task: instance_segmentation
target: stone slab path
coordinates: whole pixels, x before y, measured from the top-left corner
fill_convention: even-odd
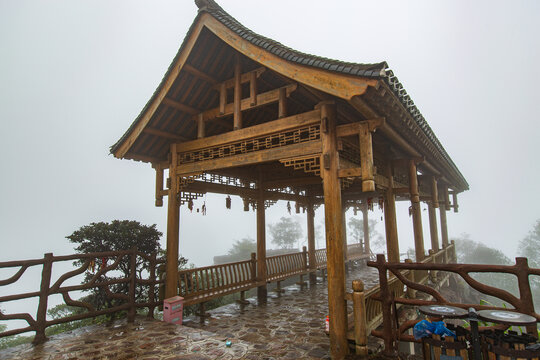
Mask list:
[[[314,286],[294,286],[285,288],[283,294],[270,293],[266,304],[257,304],[256,299],[248,299],[249,305],[231,304],[209,311],[210,317],[201,322],[198,317],[186,319],[183,326],[178,326],[151,319],[139,318],[132,324],[128,324],[124,321],[119,321],[110,326],[100,325],[91,326],[54,336],[44,344],[38,346],[24,345],[0,351],[0,359],[38,360],[36,359],[59,360],[93,359],[97,360],[114,359],[122,360],[135,359],[147,360],[200,359],[329,359],[329,341],[324,332],[324,321],[327,314],[327,283],[320,283]],[[350,272],[347,282],[350,291],[351,279],[364,279],[366,289],[374,286],[377,281],[377,271],[371,268],[362,267]],[[225,346],[228,339],[233,343],[230,347]]]

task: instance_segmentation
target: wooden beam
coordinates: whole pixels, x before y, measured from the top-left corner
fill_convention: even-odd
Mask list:
[[[256,164],[266,162],[275,161],[286,158],[317,154],[321,152],[321,142],[318,140],[314,140],[281,147],[272,148],[244,154],[235,155],[227,157],[191,163],[180,164],[178,168],[178,174],[185,176],[190,174],[210,171],[219,169]]]
[[[279,89],[278,98],[278,118],[283,118],[287,116],[287,95],[286,90],[285,88],[281,88]]]
[[[257,80],[257,73],[254,71],[250,73],[251,77],[250,78],[250,106],[255,106],[257,103],[257,95],[258,91]]]
[[[378,127],[382,126],[385,122],[385,118],[375,118],[377,119],[368,120],[342,125],[337,126],[336,130],[338,137],[343,137],[355,135],[359,135],[362,127],[361,123],[367,123],[368,125],[369,131],[374,132]]]
[[[378,81],[374,79],[344,74],[337,72],[328,71],[292,62],[287,61],[272,53],[247,41],[239,35],[235,33],[209,14],[205,13],[202,17],[206,27],[217,36],[232,47],[247,57],[288,78],[311,86],[317,89],[346,100],[350,99],[356,95],[361,95],[366,92],[368,86],[376,86]]]
[[[362,169],[357,167],[353,168],[338,169],[338,177],[341,178],[360,177],[362,176]]]
[[[265,189],[271,189],[291,186],[306,185],[320,185],[321,181],[320,177],[307,176],[305,177],[290,178],[272,180],[268,180],[262,183]]]
[[[256,100],[256,104],[251,106],[252,102],[251,98],[242,99],[240,103],[240,110],[243,111],[260,107],[266,105],[274,103],[279,101],[279,93],[280,89],[276,89],[263,93],[257,95]],[[229,103],[224,105],[224,108],[220,110],[220,107],[207,110],[203,112],[203,118],[206,120],[233,115],[234,115],[234,103]],[[290,96],[291,93],[297,89],[297,84],[292,84],[282,87],[286,89],[286,97]],[[194,120],[198,119],[194,116]]]
[[[207,138],[194,140],[178,144],[177,148],[179,152],[184,152],[198,150],[211,147],[223,145],[230,143],[272,134],[290,130],[296,128],[318,123],[320,120],[320,110],[314,110],[304,113],[295,115],[285,118],[249,127],[239,130],[208,137]]]
[[[185,112],[192,115],[198,114],[201,111],[197,109],[192,107],[178,102],[169,98],[164,98],[162,102],[165,105],[176,109],[182,112]]]
[[[266,68],[264,67],[260,67],[252,71],[241,74],[240,73],[240,78],[241,84],[243,84],[251,81],[253,75],[257,78],[260,77],[261,74],[265,72]],[[220,88],[224,86],[226,90],[227,89],[232,88],[235,86],[235,77],[232,78],[227,80],[216,84],[214,85],[214,89],[216,90],[220,90]]]
[[[188,64],[184,64],[183,69],[184,70],[196,77],[205,81],[212,85],[216,85],[217,81],[213,78],[207,74],[192,66]]]
[[[361,166],[362,174],[362,191],[367,192],[374,191],[375,189],[374,173],[373,164],[373,157],[372,136],[369,124],[364,123],[366,122],[361,122],[359,137],[360,153]]]

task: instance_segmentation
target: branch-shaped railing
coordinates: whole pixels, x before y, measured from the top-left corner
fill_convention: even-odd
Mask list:
[[[38,297],[37,311],[34,317],[29,313],[5,314],[0,312],[0,320],[25,320],[28,326],[10,330],[0,333],[0,337],[15,335],[31,331],[35,331],[34,343],[40,343],[46,339],[45,332],[46,328],[54,325],[122,311],[127,311],[129,321],[133,321],[137,308],[147,307],[149,316],[153,316],[154,310],[159,304],[155,295],[160,282],[164,282],[156,279],[156,267],[163,262],[157,259],[155,254],[149,256],[134,249],[123,251],[117,251],[61,256],[55,256],[51,253],[45,254],[43,259],[4,262],[0,263],[0,269],[17,269],[14,275],[4,280],[0,280],[0,287],[15,283],[31,267],[42,266],[40,291],[4,296],[0,296],[0,303]],[[49,297],[60,293],[66,305],[79,308],[82,312],[61,318],[48,320],[47,315]],[[98,309],[91,303],[72,299],[70,293],[84,291],[98,288],[103,291],[107,299],[113,304],[109,307]],[[79,267],[62,275],[51,285],[51,277],[54,264],[62,261],[75,261],[79,263]],[[118,270],[123,260],[128,265],[130,274],[126,277],[110,277],[106,275]],[[137,261],[148,262],[148,279],[137,275],[136,267]],[[69,280],[81,274],[87,274],[88,280],[79,285],[63,285]],[[137,288],[144,288],[146,294],[144,302],[137,302],[136,295]],[[99,269],[92,275],[92,266],[102,259],[112,259],[110,266],[103,260]],[[113,285],[121,285],[127,289],[126,293],[110,291]]]
[[[485,309],[497,309],[517,312],[527,314],[534,317],[540,322],[540,314],[535,312],[532,294],[529,281],[529,275],[540,275],[540,269],[529,268],[527,258],[516,258],[516,264],[511,266],[466,264],[447,264],[439,262],[442,257],[439,253],[430,255],[430,260],[419,263],[389,263],[385,261],[384,255],[377,255],[377,262],[368,262],[368,266],[376,267],[379,272],[379,292],[370,298],[379,302],[381,308],[383,331],[371,330],[372,334],[384,340],[386,355],[394,354],[396,350],[396,340],[403,341],[415,341],[413,337],[403,333],[415,324],[413,320],[399,326],[395,322],[395,315],[393,315],[393,306],[405,304],[415,306],[433,304],[442,304],[454,306],[466,309],[473,307],[478,310]],[[434,279],[440,278],[440,272],[444,272],[447,277],[452,273],[458,275],[474,289],[486,295],[493,296],[512,306],[513,309],[475,304],[451,303],[433,286],[428,286],[425,281],[429,278]],[[469,273],[494,273],[511,274],[517,277],[519,296],[514,295],[505,290],[484,284],[474,279]],[[403,293],[396,292],[393,285],[397,281],[401,287],[406,286],[408,290],[424,293],[428,295],[426,299],[405,297]],[[411,273],[422,273],[428,275],[416,276],[406,276],[407,270]],[[526,331],[536,334],[536,326],[530,326]],[[388,272],[395,276],[388,278]],[[455,259],[455,251],[452,258]]]

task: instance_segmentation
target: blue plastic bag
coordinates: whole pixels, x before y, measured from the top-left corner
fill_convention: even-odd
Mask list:
[[[422,320],[415,325],[413,329],[413,334],[415,339],[419,339],[425,337],[429,337],[433,334],[444,336],[451,336],[456,337],[455,333],[446,328],[445,324],[441,321],[432,323],[426,320]]]

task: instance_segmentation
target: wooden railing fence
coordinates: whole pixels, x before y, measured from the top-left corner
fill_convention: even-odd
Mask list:
[[[354,280],[352,284],[353,292],[346,295],[347,300],[353,302],[353,313],[349,315],[350,330],[348,333],[348,338],[356,343],[356,354],[364,356],[367,356],[367,345],[368,335],[374,333],[384,320],[383,304],[380,300],[383,292],[386,292],[395,298],[414,298],[416,294],[414,288],[405,284],[402,279],[407,279],[413,282],[424,285],[431,281],[435,287],[439,288],[449,281],[449,275],[441,276],[437,277],[436,274],[426,270],[418,270],[404,269],[400,271],[399,276],[392,276],[388,279],[385,271],[384,276],[384,280],[380,277],[380,284],[364,291],[364,283],[359,280]],[[421,264],[430,264],[441,261],[455,261],[455,244],[451,244],[444,249],[430,255],[423,260]],[[396,302],[396,307],[398,308],[402,305]],[[413,264],[407,260],[406,264]]]
[[[156,268],[162,261],[157,259],[155,254],[149,256],[134,249],[131,250],[69,255],[65,256],[55,256],[51,253],[45,254],[43,259],[4,262],[0,263],[0,269],[15,269],[15,274],[6,279],[0,280],[0,286],[5,286],[16,283],[28,269],[34,266],[42,266],[40,291],[4,296],[0,296],[0,303],[32,298],[38,298],[38,305],[35,317],[28,313],[5,314],[0,312],[0,320],[23,320],[27,322],[28,326],[1,332],[0,337],[15,335],[26,332],[35,331],[34,343],[40,343],[46,339],[45,332],[46,328],[54,325],[122,311],[127,311],[128,321],[133,321],[137,308],[147,307],[149,316],[153,316],[154,310],[160,303],[156,297],[157,289],[161,281],[156,279]],[[47,320],[48,301],[49,297],[58,294],[62,295],[65,305],[81,308],[84,312],[57,319]],[[111,307],[97,310],[94,305],[90,303],[72,299],[69,293],[88,290],[97,288],[103,290],[107,298],[113,301]],[[55,282],[51,284],[51,278],[54,264],[63,261],[78,261],[81,265],[76,269],[60,276]],[[92,276],[88,282],[78,285],[63,285],[67,281],[78,275],[86,273],[97,263],[101,264]],[[148,262],[148,277],[144,278],[140,276],[136,270],[137,264],[143,262]],[[122,278],[107,275],[112,272],[119,271],[121,267],[129,269],[129,276]],[[145,293],[144,302],[136,302],[136,291]],[[122,285],[123,292],[112,292],[111,287],[115,285]],[[108,260],[113,261],[109,266]]]
[[[35,317],[28,313],[5,314],[0,312],[0,320],[25,320],[29,326],[0,332],[0,338],[28,332],[35,331],[34,344],[46,340],[45,329],[54,325],[127,310],[128,321],[132,321],[138,308],[148,308],[148,316],[153,317],[155,308],[162,304],[159,288],[164,288],[164,273],[159,271],[165,262],[156,258],[156,254],[148,255],[131,248],[132,250],[58,256],[46,253],[43,259],[20,261],[0,262],[0,269],[15,269],[9,278],[0,280],[0,287],[15,284],[30,267],[41,266],[41,282],[39,291],[12,295],[0,296],[0,303],[38,297],[38,305]],[[312,268],[309,263],[306,248],[301,252],[275,256],[266,258],[267,277],[263,279],[257,277],[255,253],[250,260],[183,270],[179,272],[178,292],[185,300],[184,305],[191,305],[208,301],[214,298],[248,290],[268,282],[279,282],[292,276],[303,275],[326,267],[326,249],[316,250],[316,263]],[[47,315],[49,296],[61,294],[66,305],[82,308],[83,312],[57,319],[48,320]],[[97,310],[91,303],[72,299],[70,293],[88,290],[101,288],[114,306]],[[62,275],[51,285],[51,278],[54,264],[63,261],[79,261],[79,267]],[[65,282],[79,275],[88,273],[95,264],[99,264],[88,282],[77,285],[64,285]],[[355,260],[367,256],[355,250],[357,244],[349,245],[350,251],[347,260]],[[115,277],[113,273],[129,267],[129,276],[122,278]],[[148,270],[141,275],[135,270],[142,262],[146,263]],[[124,291],[114,292],[110,289],[115,286],[122,285]],[[135,299],[141,292],[145,294],[143,301]]]
[[[540,276],[540,269],[529,268],[527,258],[516,258],[516,264],[511,266],[466,264],[455,264],[455,247],[453,243],[446,248],[430,256],[420,263],[405,262],[401,263],[389,263],[385,261],[384,255],[377,255],[377,262],[368,262],[368,266],[376,267],[379,272],[379,285],[365,293],[361,284],[353,283],[353,292],[349,297],[353,302],[355,320],[353,337],[356,342],[357,354],[367,355],[367,333],[384,339],[385,348],[384,352],[388,357],[396,354],[398,341],[410,341],[419,342],[410,335],[404,333],[418,322],[414,320],[407,321],[401,325],[396,323],[392,307],[402,305],[417,306],[431,304],[442,304],[454,306],[466,309],[473,307],[478,310],[487,309],[495,309],[520,312],[534,317],[540,322],[540,314],[535,312],[529,280],[530,275]],[[484,294],[495,297],[510,305],[513,309],[485,305],[453,303],[444,298],[434,285],[444,283],[449,277],[451,273],[456,274],[474,289]],[[483,284],[471,277],[470,273],[496,273],[511,274],[516,276],[519,290],[519,297],[501,289]],[[426,295],[424,299],[410,297],[411,291],[421,292]],[[530,334],[536,334],[536,326],[531,326],[526,329]],[[381,322],[383,326],[383,331],[374,330]],[[393,275],[389,279],[387,273]]]

